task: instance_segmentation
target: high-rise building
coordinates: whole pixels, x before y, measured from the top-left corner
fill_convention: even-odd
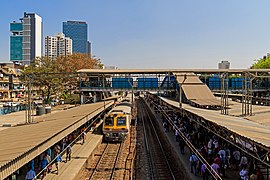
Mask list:
[[[66,37],[70,37],[72,40],[72,47],[73,53],[77,52],[80,53],[89,54],[90,56],[90,44],[88,41],[87,29],[88,27],[86,22],[76,21],[66,21],[68,22],[63,22],[63,33],[64,33]]]
[[[21,62],[24,64],[29,64],[30,62],[31,61],[37,57],[41,57],[42,55],[42,18],[36,14],[34,13],[28,13],[24,12],[24,17],[20,19],[21,22],[15,22],[10,23],[10,30],[12,34],[10,37],[10,60],[14,62]]]
[[[21,22],[15,22],[15,21],[12,23],[10,23],[10,30],[12,34],[10,37],[10,60],[13,61],[22,61],[23,57],[22,47],[23,45],[23,27]]]
[[[72,54],[72,39],[68,38],[70,37],[64,37],[66,36],[62,33],[58,33],[54,36],[46,36],[45,39],[45,56],[49,57],[53,59],[60,56],[66,56]]]
[[[230,62],[228,61],[221,61],[218,65],[218,69],[229,69],[230,67]]]

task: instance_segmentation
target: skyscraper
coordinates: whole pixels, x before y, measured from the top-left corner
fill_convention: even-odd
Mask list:
[[[10,37],[10,60],[13,61],[22,61],[23,55],[22,49],[23,43],[23,27],[21,22],[18,22],[20,23],[14,21],[13,23],[10,23],[10,30],[12,34]]]
[[[45,39],[45,56],[49,57],[53,59],[60,56],[66,56],[72,54],[72,39],[68,38],[70,37],[64,37],[66,36],[62,33],[59,33],[54,36],[46,36]]]
[[[36,14],[34,13],[28,13],[24,12],[24,17],[20,19],[22,21],[20,22],[15,22],[10,23],[10,30],[12,34],[10,37],[10,60],[14,62],[21,62],[24,64],[29,64],[34,58],[43,56],[42,55],[42,18]]]
[[[87,29],[88,27],[86,22],[76,21],[66,21],[68,22],[63,22],[63,33],[64,33],[66,37],[70,37],[72,40],[72,47],[73,53],[77,53],[75,52],[89,54],[90,56],[90,44],[88,41],[88,36]]]

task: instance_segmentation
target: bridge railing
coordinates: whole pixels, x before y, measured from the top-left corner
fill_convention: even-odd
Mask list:
[[[115,80],[111,81],[80,81],[80,89],[84,89],[99,90],[113,90],[115,89],[128,90],[169,90],[176,89],[176,84],[172,82],[168,86],[168,82],[164,85],[163,81],[159,81],[151,79],[147,80],[138,80],[136,81],[130,80],[126,78],[126,79]]]

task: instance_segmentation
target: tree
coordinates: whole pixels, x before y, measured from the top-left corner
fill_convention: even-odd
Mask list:
[[[253,69],[269,69],[270,67],[270,56],[266,57],[265,55],[264,57],[258,60],[255,60],[255,63],[250,67]]]
[[[56,95],[60,97],[66,98],[71,95],[72,92],[77,89],[79,80],[76,73],[79,69],[88,68],[101,68],[102,66],[100,60],[94,58],[90,58],[89,55],[77,53],[71,55],[59,57],[55,60],[47,57],[36,58],[30,65],[24,69],[21,80],[26,83],[25,84],[29,83],[29,77],[33,86],[38,88],[42,95],[46,103],[50,101],[52,95]]]
[[[70,73],[74,73],[78,71],[80,69],[98,69],[102,67],[102,65],[99,59],[89,57],[89,55],[87,54],[75,53],[71,55],[58,57],[56,60],[56,63],[60,72]]]
[[[55,74],[60,72],[59,71],[57,65],[53,59],[45,57],[39,57],[34,60],[29,66],[25,68],[22,74],[22,80],[25,84],[29,83],[29,79],[30,81],[32,86],[36,87],[41,92],[44,99],[45,103],[49,102],[52,95],[55,95],[63,90],[63,79]]]
[[[58,57],[56,60],[56,62],[59,72],[68,73],[70,74],[75,73],[80,69],[97,69],[102,67],[100,60],[89,56],[88,54],[75,53],[71,55]],[[66,91],[62,93],[65,97],[67,94],[67,92],[69,92],[69,96],[71,96],[71,93],[74,92],[79,85],[79,83],[78,85],[79,80],[77,76],[72,77],[68,78],[65,78],[63,83],[65,87]]]

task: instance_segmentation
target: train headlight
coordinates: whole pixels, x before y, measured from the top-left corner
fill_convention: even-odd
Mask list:
[[[108,133],[106,133],[105,136],[108,137],[111,135]]]

